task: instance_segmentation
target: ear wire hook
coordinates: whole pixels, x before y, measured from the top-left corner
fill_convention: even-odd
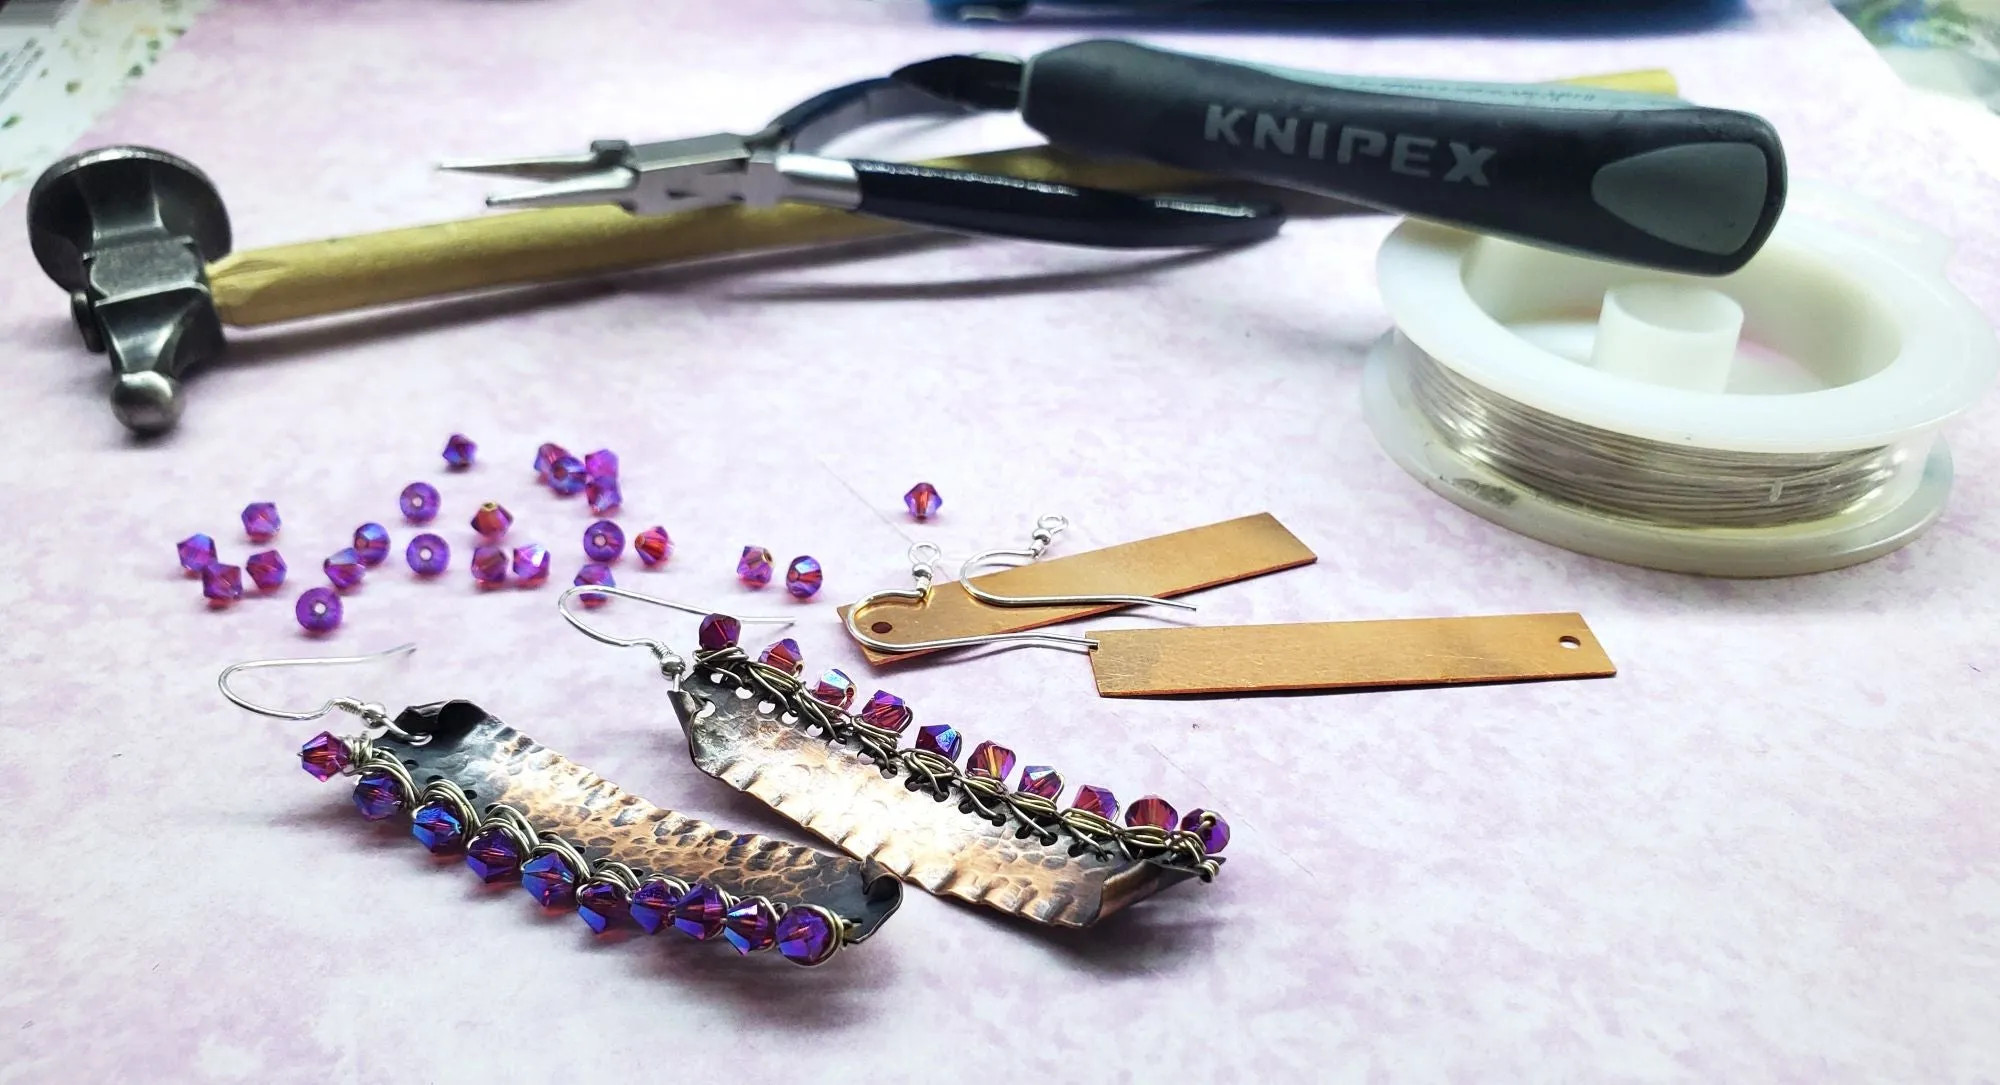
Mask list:
[[[254,702],[237,693],[229,684],[232,677],[242,671],[291,667],[315,667],[348,665],[372,662],[413,652],[416,648],[415,643],[407,643],[382,651],[354,656],[274,658],[239,662],[224,669],[217,677],[217,687],[224,697],[240,708],[267,717],[290,721],[307,721],[321,718],[335,711],[343,711],[358,717],[366,724],[404,741],[419,745],[429,740],[429,736],[409,733],[395,726],[384,706],[347,697],[331,697],[315,709],[303,712],[275,708]]]
[[[848,608],[844,623],[849,636],[857,642],[878,652],[896,654],[993,644],[1019,644],[1091,651],[1098,643],[1090,638],[1036,631],[978,635],[909,643],[895,643],[882,640],[863,631],[860,623],[863,612],[882,604],[894,601],[920,607],[929,602],[935,572],[934,563],[942,553],[933,543],[918,543],[909,552],[916,587],[908,589],[883,589],[862,598]]]
[[[1112,605],[1127,606],[1150,605],[1192,611],[1198,608],[1193,604],[1155,597],[1136,595],[1098,595],[1002,596],[983,590],[974,583],[967,571],[973,567],[997,563],[996,559],[1017,558],[1023,561],[1006,563],[1013,567],[1031,563],[1043,554],[1056,536],[1068,526],[1067,517],[1050,514],[1039,517],[1031,537],[1033,541],[1031,547],[1015,549],[1002,548],[985,551],[967,558],[959,567],[959,583],[969,596],[989,605],[1008,607],[1040,607]]]
[[[623,648],[638,647],[647,649],[659,663],[663,673],[670,679],[676,678],[686,667],[686,660],[665,642],[649,637],[622,638],[605,633],[586,622],[567,605],[571,598],[582,595],[605,595],[626,598],[694,615],[705,616],[716,612],[709,609],[696,607],[614,586],[583,584],[566,589],[557,599],[557,608],[562,617],[573,627],[591,639],[610,646]],[[731,615],[742,624],[792,625],[795,619],[787,617],[752,617]]]

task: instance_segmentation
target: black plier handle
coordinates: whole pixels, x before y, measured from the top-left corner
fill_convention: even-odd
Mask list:
[[[643,144],[598,140],[583,154],[446,164],[445,169],[508,176],[545,182],[532,190],[488,197],[492,207],[548,207],[612,203],[640,216],[731,204],[761,207],[796,201],[954,232],[1109,248],[1223,247],[1266,239],[1281,227],[1285,212],[1274,203],[1230,202],[1197,197],[1139,195],[983,173],[817,154],[836,137],[881,120],[964,116],[972,110],[893,79],[872,79],[835,88],[797,105],[752,136],[724,133]]]

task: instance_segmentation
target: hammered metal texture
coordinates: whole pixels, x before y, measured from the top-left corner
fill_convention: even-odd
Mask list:
[[[676,705],[696,764],[701,770],[751,795],[859,859],[879,864],[931,893],[978,903],[1043,924],[1083,928],[1192,875],[1156,863],[1069,854],[1067,841],[1046,847],[1033,838],[1018,838],[1013,826],[996,826],[957,805],[908,788],[904,776],[886,777],[851,747],[831,743],[760,709],[757,698],[739,698],[734,688],[715,684],[705,674],[687,680]],[[716,706],[714,712],[700,714],[703,700]]]
[[[466,701],[407,708],[396,723],[407,731],[434,735],[431,742],[415,746],[386,739],[377,740],[377,749],[401,758],[419,787],[436,778],[449,779],[473,795],[477,809],[499,801],[519,810],[539,832],[552,833],[578,847],[591,862],[611,857],[640,871],[705,882],[740,897],[758,895],[789,904],[817,904],[855,925],[846,940],[861,942],[892,914],[900,903],[901,886],[886,870],[842,856],[765,837],[737,833],[654,806],[518,732]]]

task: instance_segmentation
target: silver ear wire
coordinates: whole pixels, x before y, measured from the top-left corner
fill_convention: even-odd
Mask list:
[[[884,589],[864,597],[849,607],[844,622],[848,635],[857,642],[878,652],[895,654],[992,644],[1019,644],[1091,651],[1098,643],[1089,638],[1035,631],[979,635],[902,644],[885,641],[862,630],[860,622],[863,612],[884,603],[895,601],[920,607],[928,603],[933,587],[935,563],[942,553],[937,546],[927,542],[914,545],[909,552],[916,587],[909,589]]]
[[[414,735],[397,728],[382,705],[345,697],[330,698],[313,710],[299,711],[274,708],[251,701],[234,691],[229,683],[232,677],[242,671],[291,667],[339,666],[372,662],[412,652],[417,648],[413,642],[378,652],[352,656],[276,658],[239,662],[224,669],[217,677],[217,688],[230,702],[245,710],[271,718],[292,721],[310,721],[339,710],[357,716],[370,728],[376,728],[416,745],[428,741],[428,736]]]
[[[579,584],[564,591],[557,599],[557,608],[562,617],[573,627],[588,637],[601,643],[620,648],[638,647],[647,649],[660,664],[663,673],[672,680],[685,670],[686,662],[671,646],[657,639],[645,637],[622,638],[613,636],[593,627],[567,606],[570,599],[583,595],[605,595],[626,598],[694,615],[705,616],[717,612],[614,586]],[[730,615],[742,624],[791,625],[795,620],[788,617],[750,617]]]
[[[1110,605],[1123,606],[1158,606],[1190,611],[1198,609],[1192,604],[1143,595],[1114,595],[1000,596],[982,589],[973,582],[969,570],[977,566],[1002,563],[1015,567],[1035,561],[1046,551],[1055,537],[1069,525],[1066,517],[1050,513],[1037,519],[1030,547],[1014,549],[1002,548],[985,551],[967,558],[959,567],[959,583],[969,596],[986,604],[1005,607],[1042,607]],[[1022,559],[1015,562],[1001,562],[997,559]]]

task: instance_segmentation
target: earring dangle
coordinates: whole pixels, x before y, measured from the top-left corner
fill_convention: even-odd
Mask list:
[[[1229,827],[1211,811],[1194,810],[1184,818],[1159,797],[1145,797],[1126,807],[1121,825],[1117,800],[1107,787],[1080,786],[1067,809],[1059,805],[1065,781],[1052,766],[1026,765],[1011,789],[1017,755],[995,742],[980,742],[960,764],[963,736],[949,724],[923,726],[907,748],[901,745],[915,714],[900,698],[879,690],[856,712],[854,684],[834,669],[807,686],[803,656],[794,640],[782,640],[753,657],[740,645],[743,620],[719,614],[702,617],[691,659],[656,640],[614,638],[588,626],[566,605],[575,588],[557,601],[563,615],[574,627],[603,643],[649,649],[659,662],[694,762],[703,772],[757,798],[784,816],[872,866],[879,865],[931,893],[955,897],[1053,926],[1086,927],[1183,880],[1211,881],[1220,870]],[[691,613],[694,609],[620,588],[594,589]]]
[[[514,730],[469,701],[455,700],[407,708],[392,717],[382,705],[337,696],[309,711],[289,711],[252,702],[231,687],[236,674],[255,669],[360,664],[409,653],[411,644],[370,655],[249,661],[226,668],[216,680],[223,696],[242,709],[272,718],[303,723],[340,712],[359,718],[360,731],[343,737],[327,730],[306,741],[299,752],[303,768],[322,782],[337,775],[354,777],[353,802],[368,820],[404,819],[414,837],[435,855],[458,854],[484,882],[517,882],[543,907],[573,909],[597,933],[630,924],[652,934],[670,926],[698,940],[724,939],[743,955],[771,949],[799,965],[820,965],[846,945],[863,942],[900,904],[900,883],[878,870],[848,858],[765,837],[732,832],[651,804]]]

